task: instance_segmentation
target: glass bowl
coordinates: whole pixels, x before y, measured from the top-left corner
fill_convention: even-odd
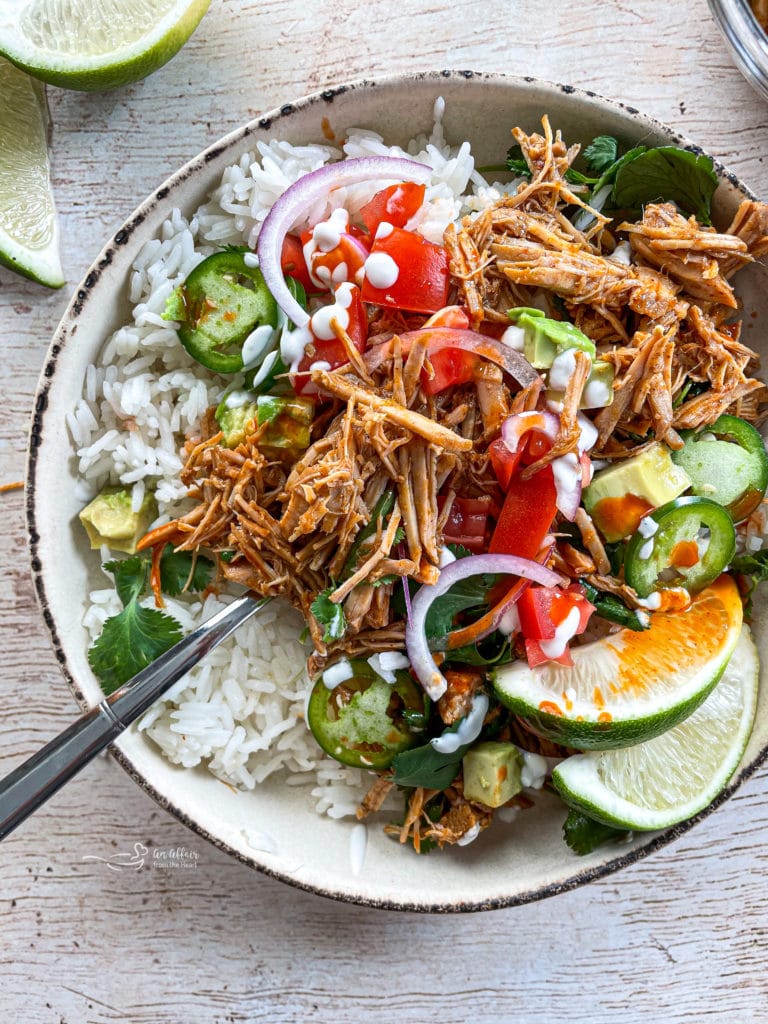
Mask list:
[[[747,80],[762,97],[768,99],[768,35],[763,29],[754,14],[749,0],[709,0],[709,6],[722,33],[731,50],[734,62]]]

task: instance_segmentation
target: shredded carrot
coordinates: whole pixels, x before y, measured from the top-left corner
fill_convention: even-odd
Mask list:
[[[166,544],[162,542],[155,545],[152,549],[152,555],[150,575],[150,583],[155,599],[155,606],[160,609],[165,607],[164,601],[161,588],[161,582],[160,563],[162,554]]]

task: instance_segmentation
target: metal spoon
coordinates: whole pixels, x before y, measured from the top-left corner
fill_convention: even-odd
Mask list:
[[[206,621],[95,707],[77,720],[0,782],[0,841],[4,838],[55,793],[153,704],[167,689],[271,600],[246,594]]]

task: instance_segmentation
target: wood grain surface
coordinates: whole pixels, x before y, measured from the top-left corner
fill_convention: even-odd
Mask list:
[[[356,1024],[362,1019],[457,1022],[724,1022],[768,1021],[768,777],[760,771],[726,806],[668,849],[615,876],[540,904],[457,919],[400,915],[330,903],[259,876],[210,847],[159,808],[105,755],[6,842],[0,851],[0,990],[5,1019],[23,1024],[130,1021],[134,1024],[315,1021]],[[69,288],[53,294],[0,268],[0,380],[0,484],[22,479],[32,398],[48,341],[73,288],[103,243],[145,195],[201,148],[257,113],[321,87],[372,74],[453,67],[533,75],[583,86],[629,103],[672,124],[730,165],[759,194],[768,195],[768,109],[734,69],[704,0],[673,4],[649,0],[586,0],[580,5],[534,0],[367,0],[263,0],[257,3],[215,0],[196,35],[175,59],[148,80],[103,96],[50,90],[53,174]],[[30,585],[21,491],[0,495],[5,541],[0,549],[0,686],[0,771],[5,773],[71,720],[75,706],[58,673]],[[196,866],[166,870],[153,866],[117,872],[88,857],[130,852],[137,841],[157,850],[187,849]]]

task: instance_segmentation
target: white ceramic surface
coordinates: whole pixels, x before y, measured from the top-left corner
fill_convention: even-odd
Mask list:
[[[669,129],[634,110],[565,86],[465,72],[437,72],[423,75],[360,82],[317,94],[272,112],[228,136],[186,165],[145,201],[102,251],[75,295],[53,339],[39,386],[31,434],[28,470],[28,519],[33,571],[42,611],[64,674],[82,708],[98,701],[101,692],[85,658],[88,641],[81,624],[85,596],[97,571],[96,557],[85,551],[78,525],[73,452],[63,418],[82,388],[84,370],[110,332],[128,319],[127,282],[130,264],[143,243],[155,236],[172,206],[190,213],[217,183],[223,169],[258,140],[279,137],[292,142],[323,141],[325,118],[338,137],[353,125],[375,128],[396,144],[429,127],[434,99],[441,95],[446,99],[445,130],[451,142],[470,138],[478,165],[499,162],[509,146],[512,125],[535,126],[545,111],[569,141],[585,141],[602,132],[617,135],[624,143],[687,143]],[[476,910],[519,903],[560,892],[613,870],[673,839],[693,823],[686,823],[661,835],[640,835],[627,847],[610,847],[577,859],[561,841],[562,804],[542,792],[535,807],[510,824],[497,823],[470,846],[420,858],[386,838],[375,824],[368,827],[367,855],[359,876],[350,873],[349,843],[353,824],[317,817],[302,790],[270,782],[253,793],[233,793],[203,770],[181,770],[170,765],[152,744],[131,730],[116,746],[116,758],[156,800],[201,834],[244,861],[282,880],[335,898],[400,909],[443,911]],[[753,312],[768,313],[768,301],[761,292],[762,268],[756,265],[740,273],[737,288],[745,307],[745,342],[761,348]],[[718,803],[764,760],[768,743],[768,699],[762,686],[757,725],[736,778]],[[722,169],[715,205],[715,223],[725,224],[747,190]],[[274,855],[252,850],[244,839],[244,827],[268,832],[277,845]],[[759,616],[755,630],[761,650],[765,650],[765,625]]]

